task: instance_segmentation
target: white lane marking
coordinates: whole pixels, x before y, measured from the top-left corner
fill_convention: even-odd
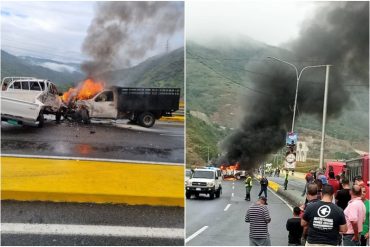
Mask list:
[[[227,204],[227,205],[224,210],[225,211],[227,211],[231,205],[232,204]]]
[[[233,191],[235,187],[233,185],[232,187]]]
[[[187,238],[185,239],[185,243],[189,242],[190,241],[200,234],[208,228],[208,226],[205,226],[203,227],[193,234]]]
[[[1,234],[27,234],[50,235],[76,235],[103,236],[126,237],[138,237],[161,238],[165,238],[174,239],[183,238],[184,234],[184,229],[178,228],[164,228],[142,227],[115,226],[91,225],[80,225],[58,224],[34,224],[12,223],[1,223]]]
[[[276,193],[271,189],[268,187],[269,191],[272,193],[277,197],[284,203],[285,203],[290,210],[293,211],[293,207],[292,206],[291,207],[289,203]]]
[[[144,163],[144,164],[161,165],[163,165],[184,166],[184,164],[177,163],[161,162],[144,161],[132,160],[126,160],[112,159],[92,158],[80,157],[60,156],[50,156],[32,155],[12,154],[7,154],[3,153],[2,152],[1,157],[30,158],[51,159],[58,159],[84,161],[104,161],[108,162],[129,163],[141,164]]]
[[[234,197],[234,193],[232,193],[231,196]]]

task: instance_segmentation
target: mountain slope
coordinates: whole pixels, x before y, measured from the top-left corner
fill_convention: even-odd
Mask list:
[[[153,57],[131,68],[106,72],[99,77],[105,78],[110,84],[124,86],[147,87],[177,87],[181,88],[181,92],[183,96],[184,82],[184,51],[183,47],[162,55]]]
[[[67,88],[67,87],[76,83],[84,78],[84,74],[77,72],[68,73],[64,72],[60,72],[43,67],[42,66],[34,65],[21,58],[10,54],[2,50],[1,53],[1,78],[13,76],[31,76],[35,77],[48,79],[56,83],[58,87],[62,90]]]

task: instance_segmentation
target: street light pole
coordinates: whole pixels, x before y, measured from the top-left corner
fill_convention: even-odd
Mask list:
[[[327,105],[328,90],[329,84],[329,79],[330,65],[326,65],[326,76],[325,83],[324,100],[323,111],[322,130],[321,144],[320,151],[320,169],[324,168],[323,167],[324,159],[324,147],[325,135],[326,123]]]
[[[326,124],[327,102],[328,90],[330,67],[332,65],[321,65],[307,66],[303,68],[302,69],[299,73],[297,68],[295,65],[283,60],[273,57],[267,57],[284,63],[285,63],[291,66],[295,69],[296,73],[297,80],[295,96],[292,125],[291,132],[293,133],[294,129],[295,119],[297,101],[298,91],[299,81],[304,70],[309,68],[322,67],[326,67],[325,89],[324,94],[323,114],[322,129],[322,134],[320,152],[320,163],[319,165],[321,169],[323,168],[324,158],[324,150],[325,132]]]
[[[301,70],[299,73],[297,67],[293,64],[283,60],[279,59],[275,57],[268,57],[268,58],[276,60],[289,65],[293,67],[295,69],[296,75],[296,81],[297,79],[296,85],[295,98],[293,110],[293,117],[292,122],[291,133],[295,132],[294,131],[295,123],[296,110],[297,104],[298,91],[299,87],[299,82],[302,75],[303,71],[309,68],[324,67],[328,65],[319,65],[307,66],[301,69]]]

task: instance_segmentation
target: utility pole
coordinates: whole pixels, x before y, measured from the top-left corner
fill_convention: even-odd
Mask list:
[[[209,164],[209,146],[207,146],[207,164]]]
[[[320,169],[323,169],[324,157],[324,147],[325,135],[326,123],[327,105],[328,89],[329,85],[329,81],[330,65],[326,65],[326,72],[325,87],[324,96],[323,111],[322,130],[322,134],[320,152]]]

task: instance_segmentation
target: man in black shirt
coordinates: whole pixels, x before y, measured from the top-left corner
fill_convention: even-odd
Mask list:
[[[260,191],[258,195],[260,197],[263,192],[264,192],[265,197],[267,198],[267,193],[268,181],[266,177],[262,176],[260,182],[261,187]]]
[[[293,210],[293,218],[288,219],[286,224],[286,228],[289,232],[288,239],[288,246],[300,246],[301,244],[301,240],[303,229],[303,228],[301,225],[301,220],[299,216],[301,211],[299,207],[295,207]]]
[[[342,189],[337,192],[336,198],[335,196],[337,206],[338,206],[343,209],[344,211],[348,204],[348,203],[351,199],[350,190],[349,180],[346,178],[345,177],[342,181],[342,185],[343,189]]]
[[[303,227],[308,226],[308,231],[307,246],[321,244],[336,246],[338,243],[338,237],[340,232],[346,232],[347,228],[345,216],[342,209],[332,203],[334,191],[333,187],[330,185],[324,185],[322,189],[322,197],[321,201],[308,205],[303,216],[301,220],[301,224]]]

